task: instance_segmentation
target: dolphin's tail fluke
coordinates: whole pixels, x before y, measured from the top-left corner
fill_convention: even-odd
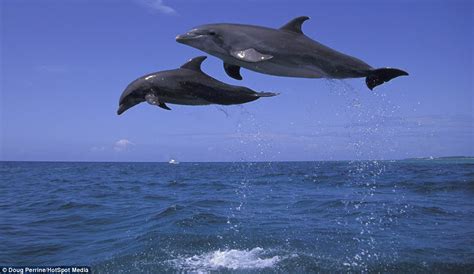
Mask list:
[[[258,97],[272,97],[278,95],[279,95],[279,93],[267,92],[259,92],[255,94]]]
[[[394,78],[401,76],[408,75],[408,73],[402,70],[393,68],[379,68],[381,69],[376,69],[369,72],[369,74],[366,78],[366,83],[369,89],[371,90],[375,87],[379,85],[389,81]]]

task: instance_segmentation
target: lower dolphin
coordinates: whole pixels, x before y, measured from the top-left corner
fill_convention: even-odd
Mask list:
[[[146,75],[137,79],[127,86],[120,98],[117,113],[119,115],[134,106],[145,101],[150,104],[158,106],[164,109],[171,110],[166,104],[195,105],[202,105],[217,104],[224,105],[241,104],[253,101],[263,97],[270,97],[278,94],[267,92],[256,92],[246,87],[230,85],[219,81],[205,74],[201,69],[201,64],[207,57],[201,56],[192,59],[183,65],[178,69],[158,72]]]

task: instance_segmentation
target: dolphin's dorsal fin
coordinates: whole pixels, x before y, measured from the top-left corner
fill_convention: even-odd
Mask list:
[[[290,21],[279,29],[293,32],[301,34],[303,34],[302,29],[302,25],[306,20],[311,19],[307,16],[302,16],[295,18]]]
[[[205,56],[200,56],[191,59],[180,67],[180,68],[192,70],[200,72],[202,72],[201,67],[202,62],[208,57]]]

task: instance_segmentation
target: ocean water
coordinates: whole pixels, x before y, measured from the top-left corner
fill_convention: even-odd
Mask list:
[[[430,160],[330,162],[227,163],[182,163],[178,165],[163,163],[92,163],[0,162],[0,265],[89,265],[95,273],[178,272],[296,272],[341,271],[439,272],[452,271],[472,273],[474,269],[474,159],[435,159]]]

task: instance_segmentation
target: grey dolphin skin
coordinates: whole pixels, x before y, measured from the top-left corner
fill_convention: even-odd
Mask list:
[[[210,24],[197,27],[184,34],[176,36],[176,41],[204,51],[223,60],[225,70],[229,76],[241,81],[240,67],[266,74],[291,77],[316,78],[333,78],[337,79],[365,77],[367,86],[371,89],[398,76],[409,75],[405,71],[393,68],[383,68],[375,69],[357,58],[338,52],[307,37],[302,31],[302,23],[310,18],[303,15],[292,20],[279,29],[275,29],[258,26],[235,24]]]
[[[201,68],[201,64],[207,57],[201,56],[192,59],[183,65],[178,69],[158,72],[146,75],[137,79],[127,86],[120,98],[117,113],[119,115],[135,105],[146,101],[150,104],[158,106],[164,109],[171,110],[165,103],[185,105],[201,105],[218,104],[223,105],[242,104],[256,100],[261,97],[270,97],[278,94],[267,92],[257,92],[245,87],[229,85],[215,79],[202,72]]]

